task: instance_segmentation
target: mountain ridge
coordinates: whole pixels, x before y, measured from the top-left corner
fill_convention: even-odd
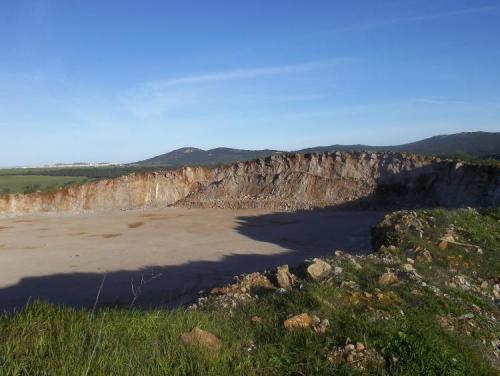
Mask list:
[[[495,157],[500,155],[500,132],[480,132],[467,132],[445,135],[438,135],[413,142],[399,145],[376,146],[372,145],[356,144],[349,145],[335,144],[327,146],[319,146],[290,151],[269,149],[255,150],[239,149],[224,147],[219,147],[206,150],[189,146],[181,148],[147,159],[133,163],[137,165],[149,165],[167,167],[176,167],[186,165],[214,165],[239,161],[246,161],[275,154],[290,153],[304,153],[334,151],[376,151],[409,152],[426,155],[446,156],[455,155],[464,155],[477,158]]]

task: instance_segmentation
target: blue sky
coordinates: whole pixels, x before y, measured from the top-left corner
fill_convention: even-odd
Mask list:
[[[18,0],[0,2],[0,129],[3,140],[0,150],[0,166],[83,161],[129,162],[159,154],[182,146],[292,149],[337,143],[398,144],[434,135],[476,130],[500,131],[500,1],[466,0],[267,1],[171,1]]]

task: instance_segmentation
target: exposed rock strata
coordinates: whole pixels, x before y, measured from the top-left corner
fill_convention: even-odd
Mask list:
[[[42,212],[77,212],[175,205],[193,207],[249,208],[267,208],[277,210],[291,210],[333,206],[356,202],[367,203],[390,200],[396,205],[483,206],[500,205],[500,167],[480,166],[453,162],[403,153],[334,152],[336,153],[278,155],[253,161],[212,168],[187,167],[171,171],[143,174],[133,174],[120,178],[95,182],[44,193],[0,197],[0,215],[13,215]]]

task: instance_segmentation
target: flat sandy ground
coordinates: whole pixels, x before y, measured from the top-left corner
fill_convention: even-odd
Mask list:
[[[307,258],[328,254],[339,248],[354,253],[367,253],[370,249],[370,228],[382,218],[382,212],[343,212],[322,210],[296,213],[273,213],[262,210],[232,210],[165,208],[160,209],[121,211],[85,215],[35,216],[0,219],[0,310],[23,306],[28,300],[39,298],[58,303],[90,307],[94,304],[99,287],[103,282],[98,305],[140,306],[179,305],[196,297],[198,291],[229,282],[234,275],[273,268],[284,263],[294,265]]]

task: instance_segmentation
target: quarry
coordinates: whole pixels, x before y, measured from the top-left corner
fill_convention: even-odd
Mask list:
[[[0,151],[0,375],[77,375],[268,376],[387,375],[500,376],[500,49],[500,1],[198,1],[72,1],[26,0],[1,2],[0,125],[3,142]]]
[[[278,155],[262,159],[210,168],[204,167],[188,167],[162,172],[142,174],[133,174],[120,178],[69,187],[49,192],[0,197],[0,216],[16,216],[33,213],[78,213],[117,209],[176,206],[188,207],[238,209],[259,208],[283,211],[346,206],[368,207],[441,206],[445,207],[494,206],[500,202],[500,178],[498,166],[485,166],[402,153],[335,152],[335,153]]]
[[[4,309],[23,306],[29,299],[40,298],[53,302],[88,307],[94,304],[96,291],[100,291],[100,304],[118,306],[176,306],[191,302],[199,292],[228,282],[234,275],[273,268],[282,264],[298,265],[302,260],[330,254],[338,248],[353,254],[368,254],[371,250],[370,230],[389,210],[420,207],[480,207],[500,205],[500,168],[493,166],[482,166],[401,153],[336,152],[332,153],[277,155],[263,159],[211,168],[191,167],[146,174],[136,174],[40,193],[8,195],[0,198],[0,249],[3,271],[0,277],[0,300]]]

